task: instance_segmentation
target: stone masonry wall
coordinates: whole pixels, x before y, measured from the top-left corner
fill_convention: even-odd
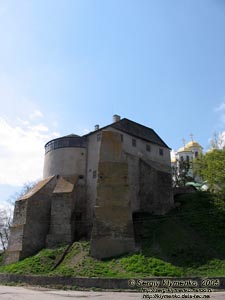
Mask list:
[[[165,171],[161,171],[157,169],[153,166],[147,163],[140,159],[140,176],[139,180],[140,190],[139,194],[140,200],[140,211],[152,213],[161,215],[169,211],[173,206],[173,195],[171,177],[171,173]]]
[[[51,177],[40,182],[29,192],[19,200],[15,204],[15,208],[13,221],[9,243],[4,259],[4,263],[7,264],[14,262],[29,256],[36,253],[41,249],[45,247],[45,241],[47,233],[49,229],[50,212],[51,200],[51,193],[55,185],[55,177]]]
[[[58,181],[52,195],[51,204],[50,230],[46,240],[46,246],[51,248],[61,244],[68,244],[72,242],[80,237],[87,235],[86,228],[84,228],[86,212],[85,193],[86,190],[84,184],[83,186],[81,180],[79,180],[79,176],[71,176],[67,177],[61,177]]]
[[[117,256],[125,253],[134,251],[134,237],[132,217],[130,202],[130,193],[128,179],[128,164],[123,158],[121,139],[120,134],[108,131],[103,131],[102,136],[98,171],[97,196],[96,202],[93,228],[91,238],[91,255],[96,258],[100,259],[110,257]]]

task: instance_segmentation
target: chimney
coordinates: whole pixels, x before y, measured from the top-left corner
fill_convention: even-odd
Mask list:
[[[95,128],[95,131],[99,130],[99,125],[97,125],[99,124],[95,125],[94,130]]]
[[[113,114],[113,121],[114,123],[120,121],[121,117],[120,116],[115,114],[114,116]]]

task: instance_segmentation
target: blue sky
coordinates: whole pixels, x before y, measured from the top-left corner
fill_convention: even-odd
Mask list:
[[[47,141],[58,136],[71,133],[82,134],[92,130],[95,124],[102,126],[111,123],[113,114],[117,114],[153,128],[173,150],[182,146],[182,138],[189,142],[191,132],[195,138],[206,150],[214,133],[225,132],[225,0],[62,0],[0,0],[0,105],[0,202],[5,200],[25,182],[41,178],[43,165],[44,145]]]

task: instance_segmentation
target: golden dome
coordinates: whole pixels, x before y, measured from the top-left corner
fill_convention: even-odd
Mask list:
[[[194,148],[201,148],[202,150],[202,146],[197,142],[195,141],[191,141],[185,145],[185,148],[189,148],[187,149]]]
[[[179,148],[177,152],[179,153],[182,152],[190,151],[190,148],[189,150],[186,146],[184,147]]]

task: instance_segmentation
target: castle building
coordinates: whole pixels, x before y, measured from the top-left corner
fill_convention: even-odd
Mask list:
[[[96,124],[95,130],[83,136],[72,134],[49,141],[45,146],[45,156],[43,178],[36,186],[25,195],[15,202],[15,206],[13,223],[8,248],[5,257],[5,264],[14,262],[29,256],[46,247],[54,247],[61,244],[68,244],[81,239],[90,239],[90,254],[94,257],[99,259],[111,257],[135,251],[136,247],[134,228],[134,214],[143,212],[162,215],[169,211],[173,204],[173,199],[171,173],[170,149],[154,130],[125,118],[121,119],[118,115],[113,115],[113,123],[101,128]]]

